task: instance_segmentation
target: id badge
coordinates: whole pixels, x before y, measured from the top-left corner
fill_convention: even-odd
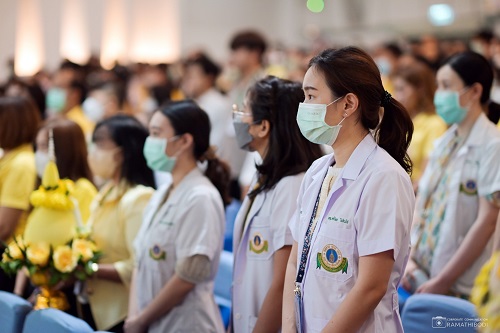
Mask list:
[[[296,329],[297,333],[303,333],[302,320],[302,297],[300,293],[299,291],[299,293],[295,293],[295,311]]]

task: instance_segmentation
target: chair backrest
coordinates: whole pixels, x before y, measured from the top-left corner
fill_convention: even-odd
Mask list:
[[[237,215],[241,206],[241,202],[237,199],[233,199],[230,204],[226,207],[225,212],[226,223],[224,239],[224,250],[232,252],[233,240],[233,235],[234,223]]]
[[[409,297],[404,306],[402,313],[402,322],[405,333],[409,333],[432,332],[434,328],[440,328],[439,332],[468,333],[476,332],[482,323],[478,317],[475,308],[473,304],[465,300],[449,296],[429,294],[418,294]]]
[[[14,294],[3,291],[0,291],[0,331],[3,333],[21,333],[23,329],[24,322],[27,315],[32,309],[32,307],[30,303],[24,299]]]
[[[233,261],[234,260],[233,253],[226,251],[222,251],[220,260],[219,267],[217,274],[215,278],[214,289],[215,300],[218,305],[223,305],[229,307],[231,306],[231,289],[232,283]]]
[[[231,293],[232,283],[233,261],[234,260],[232,252],[222,251],[218,271],[215,279],[214,288],[214,295],[216,304],[219,306],[220,311],[223,322],[226,328],[228,327],[230,317],[231,309]]]
[[[38,333],[42,332],[59,333],[83,333],[94,332],[94,330],[84,321],[78,318],[72,316],[62,311],[55,309],[41,309],[43,310],[32,311],[26,318],[23,333]]]

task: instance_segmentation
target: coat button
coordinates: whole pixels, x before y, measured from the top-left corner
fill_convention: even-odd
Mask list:
[[[241,319],[241,314],[240,313],[236,313],[235,315],[235,319],[237,320]]]

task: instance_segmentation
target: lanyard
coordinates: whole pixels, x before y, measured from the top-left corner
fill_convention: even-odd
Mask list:
[[[312,227],[314,220],[316,217],[321,194],[321,190],[320,188],[315,204],[308,226],[307,230],[305,234],[303,247],[298,271],[296,279],[296,283],[302,283],[303,279],[308,256],[310,248],[312,237],[314,230]]]

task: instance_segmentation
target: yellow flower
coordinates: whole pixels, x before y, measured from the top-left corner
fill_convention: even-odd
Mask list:
[[[47,274],[40,272],[36,272],[30,276],[31,280],[34,285],[39,286],[47,285],[49,281]]]
[[[66,245],[62,246],[58,246],[54,252],[53,256],[54,264],[55,268],[59,271],[63,273],[68,273],[73,271],[76,266],[78,261],[78,257],[69,246]]]
[[[73,243],[72,244],[72,249],[74,253],[78,256],[81,256],[83,261],[85,262],[92,258],[94,254],[93,251],[94,247],[93,243],[87,240],[81,239],[74,239]]]
[[[22,252],[17,242],[11,242],[8,247],[8,252],[11,258],[13,259],[17,259],[22,260],[24,257]],[[20,242],[19,244],[21,244]]]
[[[49,258],[50,252],[50,248],[48,244],[46,243],[40,242],[38,243],[30,244],[27,249],[26,251],[27,259],[32,263],[36,265],[38,265],[42,267],[47,265]]]
[[[4,252],[2,255],[2,261],[6,263],[6,262],[10,262],[12,260],[6,255],[8,254]]]

